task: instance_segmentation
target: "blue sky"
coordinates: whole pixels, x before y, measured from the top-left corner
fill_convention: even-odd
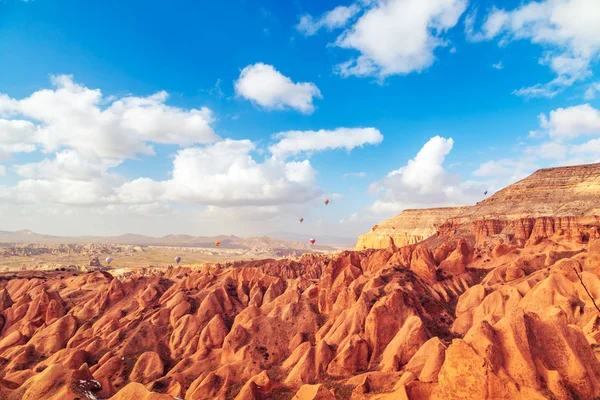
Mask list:
[[[482,199],[484,190],[494,191],[542,167],[600,161],[600,84],[598,62],[600,51],[600,6],[595,0],[548,0],[539,2],[443,0],[274,1],[174,2],[31,0],[4,0],[0,2],[0,160],[1,208],[4,230],[29,229],[55,234],[186,233],[200,235],[227,234],[247,235],[291,232],[315,236],[354,236],[369,229],[373,224],[406,208],[471,204]],[[284,146],[303,146],[304,151],[279,150]],[[322,205],[323,198],[331,198],[330,206]]]

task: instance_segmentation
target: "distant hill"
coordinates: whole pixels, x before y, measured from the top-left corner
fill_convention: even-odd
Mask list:
[[[541,169],[527,177],[498,191],[474,205],[459,207],[420,209],[407,209],[400,214],[381,222],[373,227],[371,231],[360,236],[355,249],[372,248],[387,248],[392,240],[396,247],[420,242],[436,234],[443,223],[449,224],[455,229],[461,226],[468,231],[472,231],[474,224],[481,226],[487,224],[481,233],[498,234],[513,221],[525,218],[530,220],[525,224],[533,225],[533,219],[545,217],[547,221],[539,223],[548,225],[547,231],[554,229],[554,225],[562,227],[560,218],[571,219],[574,226],[578,217],[583,225],[586,217],[600,217],[600,163]]]
[[[29,230],[11,231],[0,231],[0,243],[39,244],[85,244],[90,243],[113,244],[149,246],[201,247],[214,247],[214,242],[219,241],[221,248],[245,248],[306,250],[316,247],[321,250],[335,250],[325,244],[325,240],[316,239],[321,243],[314,246],[307,242],[303,241],[304,237],[298,234],[295,238],[281,239],[266,236],[243,238],[232,235],[228,236],[224,235],[209,237],[182,235],[168,235],[161,237],[153,237],[136,234],[126,234],[118,236],[87,236],[73,237],[48,235],[36,233]],[[331,240],[330,245],[340,245],[339,241]],[[344,244],[352,243],[352,239],[348,239]]]

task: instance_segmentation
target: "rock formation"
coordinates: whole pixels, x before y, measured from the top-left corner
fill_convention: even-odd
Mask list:
[[[28,271],[0,274],[0,399],[117,399],[222,399],[417,399],[594,399],[600,397],[600,314],[593,303],[600,305],[600,240],[594,207],[584,195],[561,208],[551,201],[553,210],[588,210],[577,216],[522,215],[464,222],[455,216],[438,224],[438,235],[417,244],[398,245],[395,240],[382,249],[348,251],[332,255],[306,254],[295,260],[286,259],[237,262],[227,266],[205,265],[193,268],[181,267],[134,269],[118,278],[105,271]],[[564,191],[582,184],[559,169],[557,175]],[[545,173],[535,183],[542,186],[549,175]],[[506,191],[501,196],[514,197],[519,191]]]
[[[420,242],[435,234],[439,225],[451,218],[455,217],[469,207],[447,207],[449,208],[415,209],[407,209],[397,216],[381,222],[373,227],[370,232],[359,236],[356,246],[356,250],[361,250],[371,248],[387,248],[392,243],[399,247]]]
[[[393,242],[396,246],[417,243],[436,235],[454,235],[471,236],[482,246],[489,236],[492,240],[519,240],[523,243],[528,240],[537,241],[552,235],[562,235],[564,240],[584,241],[597,236],[600,223],[600,204],[597,200],[600,196],[600,163],[576,166],[541,169],[520,181],[509,186],[473,206],[411,210],[405,210],[399,215],[384,221],[373,227],[369,233],[360,236],[356,245],[356,251],[371,248],[386,248]]]

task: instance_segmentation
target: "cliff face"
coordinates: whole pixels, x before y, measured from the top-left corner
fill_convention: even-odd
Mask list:
[[[361,250],[367,248],[387,248],[392,240],[396,246],[418,243],[438,233],[445,234],[452,234],[462,227],[470,225],[470,231],[480,246],[488,236],[503,234],[511,238],[523,240],[539,240],[562,232],[575,240],[585,240],[590,234],[589,229],[599,226],[600,206],[600,163],[587,165],[542,169],[537,171],[528,177],[499,191],[492,196],[472,206],[413,210],[408,210],[373,227],[370,232],[359,237],[356,249]]]
[[[373,227],[369,233],[364,234],[359,237],[356,247],[357,250],[362,250],[368,248],[388,248],[392,243],[398,247],[410,244],[414,244],[424,240],[435,234],[439,225],[445,221],[456,216],[465,211],[469,207],[448,207],[446,208],[439,208],[415,210],[405,210],[400,214],[392,218],[386,220]]]
[[[600,215],[600,162],[598,164],[542,169],[523,179],[497,192],[492,196],[478,203],[473,207],[466,208],[459,216],[473,219],[482,218],[499,217],[510,220],[519,218],[549,216],[556,217]]]

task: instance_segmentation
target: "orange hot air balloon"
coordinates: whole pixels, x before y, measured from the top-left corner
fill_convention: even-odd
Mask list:
[[[303,223],[304,219],[302,218],[300,218],[299,221],[301,223]]]
[[[218,241],[216,241],[215,244],[216,247],[219,247],[220,246],[220,242]]]
[[[308,241],[310,241],[310,243],[314,245],[314,244],[316,241],[316,240],[312,238]]]
[[[324,202],[325,205],[327,206],[329,204],[329,200],[327,198]]]

